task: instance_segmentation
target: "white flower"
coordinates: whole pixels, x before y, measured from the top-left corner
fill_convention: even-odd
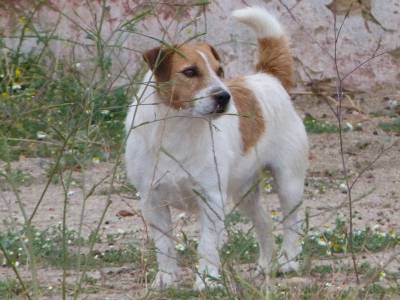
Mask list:
[[[186,217],[186,214],[183,212],[179,214],[178,217],[178,218],[182,220],[183,219]]]
[[[15,267],[18,267],[20,265],[19,261],[16,261],[15,263]]]
[[[76,192],[71,190],[67,192],[67,196],[70,197],[74,195],[75,193]]]
[[[346,125],[345,129],[349,131],[352,131],[353,129],[353,125],[351,123],[347,122],[346,121]]]
[[[39,140],[43,140],[44,139],[47,137],[47,134],[41,131],[38,131],[36,134],[36,135]]]
[[[342,183],[339,185],[339,189],[341,192],[346,194],[348,192],[347,185],[344,183]]]
[[[386,275],[387,274],[383,271],[382,270],[379,274],[379,280],[381,281],[385,279]]]
[[[124,234],[126,232],[122,229],[120,228],[116,230],[118,231],[117,232],[120,234]]]
[[[183,252],[186,248],[184,244],[178,243],[180,244],[177,244],[175,248],[176,248],[176,250]]]
[[[93,156],[92,161],[94,164],[99,164],[100,162],[100,158],[98,157],[94,157]]]
[[[20,90],[22,88],[20,84],[13,84],[12,87],[13,90]]]
[[[80,63],[76,63],[75,66],[76,68],[80,68],[81,66],[81,64]]]

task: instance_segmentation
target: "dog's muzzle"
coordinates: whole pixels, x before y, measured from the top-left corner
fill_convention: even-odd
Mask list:
[[[227,91],[220,89],[219,90],[215,90],[213,93],[213,98],[216,102],[215,114],[216,113],[224,113],[226,110],[230,100],[231,96]]]

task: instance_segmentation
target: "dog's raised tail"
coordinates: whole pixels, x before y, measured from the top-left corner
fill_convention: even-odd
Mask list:
[[[258,61],[256,67],[257,71],[264,72],[271,74],[278,78],[284,87],[288,90],[294,86],[293,73],[293,60],[289,46],[287,37],[280,23],[274,16],[264,9],[259,7],[247,7],[247,8],[236,10],[232,13],[233,17],[240,22],[247,25],[253,29],[257,35],[259,52]]]

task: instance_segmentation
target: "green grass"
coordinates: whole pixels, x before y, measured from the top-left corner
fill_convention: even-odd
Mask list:
[[[348,230],[345,222],[341,219],[337,219],[334,229],[327,229],[321,232],[315,232],[306,236],[303,242],[303,256],[304,254],[321,257],[331,256],[337,254],[344,254],[349,252],[349,243]],[[400,245],[400,234],[394,231],[389,232],[385,232],[367,227],[365,229],[359,230],[354,230],[353,235],[353,248],[355,252],[379,252]]]
[[[333,133],[337,133],[339,129],[338,128],[337,126],[328,122],[316,119],[312,115],[308,114],[304,118],[303,122],[305,126],[307,132],[311,134]]]
[[[383,122],[379,124],[379,127],[383,130],[387,132],[389,132],[400,133],[400,117],[396,117],[398,118],[394,118],[392,122]]]
[[[13,296],[19,295],[22,291],[19,286],[19,285],[15,279],[7,279],[3,280],[0,280],[0,298],[3,299],[12,299],[15,297]]]
[[[65,267],[69,269],[74,269],[79,255],[81,259],[81,263],[89,268],[96,268],[100,266],[120,266],[127,263],[137,263],[140,259],[142,255],[137,244],[133,242],[127,244],[122,248],[111,248],[101,251],[95,250],[90,253],[85,253],[85,251],[78,253],[76,249],[79,244],[84,251],[89,243],[90,239],[96,239],[97,244],[100,240],[99,237],[89,236],[88,239],[78,238],[76,231],[70,230],[66,230],[65,236],[68,246],[66,258],[64,262],[63,251],[63,237],[61,224],[41,231],[33,228],[33,254],[42,264],[49,265],[56,267]],[[0,242],[7,254],[8,258],[7,265],[23,265],[28,263],[28,257],[26,249],[27,237],[25,229],[17,232],[12,232],[0,233]],[[154,257],[154,253],[147,254]],[[0,259],[4,259],[0,254]]]

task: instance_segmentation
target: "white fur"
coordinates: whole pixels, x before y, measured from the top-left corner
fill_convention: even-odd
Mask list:
[[[271,14],[267,11],[261,8],[257,7],[247,7],[247,8],[235,10],[232,14],[233,17],[240,22],[249,26],[256,32],[258,38],[275,37],[280,37],[284,35],[284,31],[281,25],[277,19]]]
[[[204,288],[206,281],[203,275],[219,276],[220,261],[218,251],[224,242],[224,229],[225,207],[228,200],[240,204],[239,207],[254,224],[261,251],[259,261],[261,268],[266,271],[270,270],[273,259],[273,246],[272,225],[260,202],[260,193],[257,187],[243,199],[243,197],[254,184],[263,168],[267,167],[271,169],[277,182],[279,195],[284,216],[284,240],[280,260],[283,270],[297,269],[297,264],[294,260],[300,250],[298,208],[301,203],[305,173],[308,161],[308,145],[305,130],[301,119],[297,114],[286,91],[277,79],[269,75],[261,73],[245,77],[245,83],[254,93],[260,104],[266,130],[254,148],[244,155],[242,151],[242,145],[236,108],[232,100],[226,115],[217,118],[193,117],[193,111],[188,110],[176,111],[163,104],[157,105],[141,105],[161,102],[152,86],[142,86],[138,94],[141,99],[140,104],[136,99],[130,109],[126,120],[127,142],[125,156],[128,179],[140,192],[142,213],[148,224],[157,249],[157,259],[159,270],[154,283],[155,287],[165,287],[175,283],[179,272],[173,238],[170,206],[197,213],[199,217],[201,228],[198,250],[199,256],[199,274],[196,278],[195,286],[199,289]],[[266,16],[265,12],[245,9],[246,13],[257,12],[255,17]],[[222,83],[213,78],[209,84],[209,88]],[[153,74],[149,71],[146,75],[145,81],[150,81]]]
[[[212,113],[216,109],[215,103],[216,103],[212,96],[213,95],[213,91],[218,90],[227,90],[226,86],[211,67],[207,57],[203,52],[197,50],[197,51],[205,63],[208,73],[208,80],[206,88],[199,91],[195,96],[196,101],[194,101],[194,105],[192,111],[194,116],[203,116]]]

